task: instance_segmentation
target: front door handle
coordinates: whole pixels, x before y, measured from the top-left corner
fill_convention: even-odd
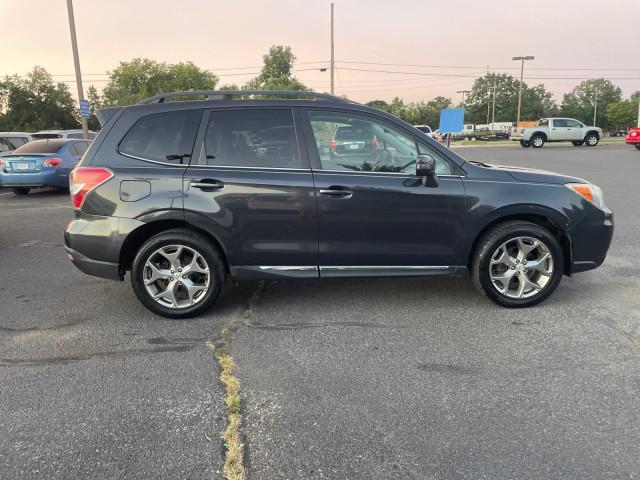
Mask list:
[[[212,179],[205,179],[198,182],[193,181],[189,184],[191,188],[196,188],[201,189],[205,191],[219,190],[224,188],[224,183],[220,181]]]
[[[353,194],[351,191],[343,187],[332,186],[326,189],[320,189],[319,194],[328,196],[336,198],[351,198]]]

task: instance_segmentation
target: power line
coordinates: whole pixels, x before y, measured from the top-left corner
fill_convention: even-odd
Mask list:
[[[443,77],[477,78],[477,75],[471,75],[447,73],[425,72],[396,71],[388,70],[367,69],[346,67],[340,67],[343,70],[367,72],[391,74],[399,74],[420,76]],[[549,77],[529,76],[525,79],[532,80],[554,80],[558,79],[565,80],[586,80],[591,78],[581,77],[565,77],[557,76]],[[621,80],[640,80],[640,77],[606,77],[607,79],[620,81]]]
[[[436,65],[414,64],[385,63],[381,62],[350,61],[337,60],[338,63],[370,65],[391,66],[413,67],[430,68],[468,69],[478,69],[487,68],[484,66],[473,66],[451,65]],[[527,69],[531,70],[582,71],[640,71],[640,68],[635,68],[631,67],[627,68],[623,67],[534,67]],[[518,67],[492,67],[491,70],[518,70]]]

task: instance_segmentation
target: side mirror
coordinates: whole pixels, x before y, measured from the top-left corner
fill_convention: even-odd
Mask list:
[[[416,175],[420,177],[435,177],[435,160],[432,156],[428,155],[418,155],[416,159]]]

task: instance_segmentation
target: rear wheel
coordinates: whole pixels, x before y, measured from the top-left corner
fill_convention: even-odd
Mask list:
[[[596,146],[599,142],[599,137],[596,133],[591,133],[586,136],[584,141],[586,145],[592,147],[592,146]]]
[[[512,308],[528,307],[543,301],[556,289],[562,278],[564,262],[562,249],[557,240],[550,232],[537,224],[521,221],[514,221],[499,225],[485,235],[476,250],[472,266],[473,281],[477,288],[493,301],[502,306]]]
[[[216,247],[205,237],[189,230],[177,229],[157,234],[142,245],[133,262],[131,274],[131,283],[137,297],[149,310],[162,316],[172,318],[186,318],[198,315],[213,305],[220,293],[226,270],[222,256]]]
[[[572,141],[573,146],[582,146],[584,143],[584,141]]]
[[[531,144],[533,148],[540,148],[544,145],[545,141],[545,138],[541,135],[536,135],[538,136],[534,136],[531,140]]]
[[[14,194],[19,195],[25,195],[29,193],[30,189],[29,187],[13,187],[12,190]]]
[[[524,148],[530,147],[530,142],[524,140],[520,140],[520,145]]]
[[[640,144],[635,144],[635,148],[639,150],[640,150]]]

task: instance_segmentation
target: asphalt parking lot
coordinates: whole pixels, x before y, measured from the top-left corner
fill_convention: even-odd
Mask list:
[[[174,321],[152,316],[137,302],[128,284],[84,276],[65,257],[61,232],[72,213],[67,195],[43,190],[22,198],[0,190],[0,434],[0,478],[221,478],[222,447],[217,435],[224,427],[223,387],[217,379],[218,367],[205,343],[231,322],[240,325],[229,342],[241,384],[248,475],[253,479],[463,479],[638,478],[640,470],[640,278],[639,151],[618,143],[593,148],[549,145],[537,150],[517,147],[469,147],[456,150],[469,159],[547,169],[586,178],[601,186],[617,220],[614,241],[603,267],[565,279],[552,297],[536,308],[515,311],[500,308],[476,293],[467,277],[246,283],[229,289],[211,314],[194,320]]]

